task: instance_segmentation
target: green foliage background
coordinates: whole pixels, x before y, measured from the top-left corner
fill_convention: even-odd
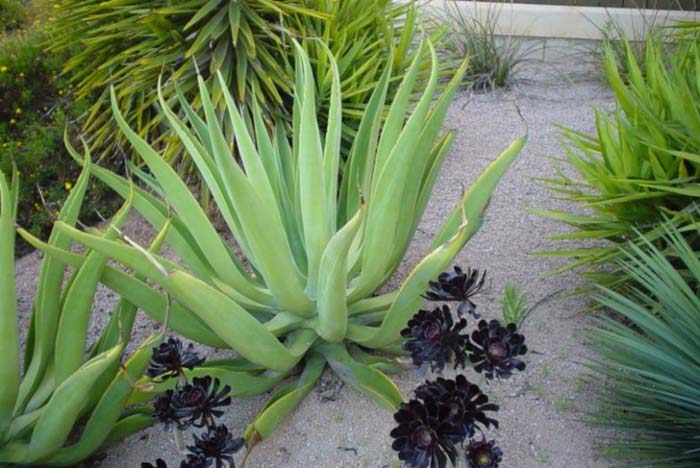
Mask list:
[[[345,0],[341,2],[328,0],[245,0],[233,2],[198,0],[183,2],[128,0],[116,3],[97,0],[64,0],[53,3],[55,20],[51,22],[54,50],[76,50],[64,69],[76,86],[77,95],[82,99],[96,92],[99,96],[92,107],[84,128],[92,145],[111,149],[105,156],[113,158],[115,148],[129,148],[117,131],[108,109],[108,86],[115,86],[119,105],[138,134],[166,151],[164,155],[173,165],[179,158],[181,149],[167,129],[154,92],[160,75],[166,81],[163,90],[167,103],[180,113],[175,84],[196,109],[200,106],[196,81],[198,71],[210,88],[215,109],[221,114],[223,107],[222,93],[215,73],[220,72],[238,104],[249,110],[259,106],[269,124],[278,119],[289,122],[293,100],[291,86],[294,81],[292,38],[300,41],[307,52],[318,77],[318,110],[324,127],[330,100],[331,76],[324,43],[338,60],[345,118],[343,137],[347,149],[362,111],[385,66],[390,65],[396,77],[409,66],[413,53],[413,39],[417,31],[415,1],[399,2],[388,0]],[[389,92],[389,103],[395,91],[393,84]],[[391,44],[397,52],[392,56],[389,51]]]
[[[599,405],[592,422],[608,430],[607,456],[625,465],[691,467],[700,465],[700,453],[697,449],[697,438],[700,427],[700,375],[697,371],[700,353],[700,300],[697,287],[700,281],[700,265],[697,254],[684,238],[684,234],[670,222],[662,225],[666,249],[660,250],[642,236],[625,246],[619,263],[629,281],[620,293],[604,288],[596,299],[614,313],[598,318],[591,334],[596,355],[590,366],[597,374]]]
[[[81,168],[72,162],[63,144],[65,127],[75,128],[79,119],[86,113],[91,103],[89,96],[79,101],[72,91],[72,85],[60,73],[68,54],[46,53],[46,34],[37,26],[28,26],[23,29],[0,37],[0,169],[7,174],[11,173],[12,164],[16,164],[22,179],[17,222],[33,234],[42,237],[47,235],[57,211],[75,182]],[[108,190],[93,182],[82,209],[84,222],[93,222],[98,220],[95,210],[99,210],[104,216],[114,212],[115,202],[110,202]],[[28,245],[21,241],[16,248],[19,255],[28,251]]]
[[[631,47],[627,47],[627,77],[621,74],[615,53],[608,46],[605,64],[609,82],[617,98],[618,108],[612,113],[602,110],[596,112],[596,135],[590,135],[563,128],[566,141],[564,156],[558,161],[557,176],[543,180],[553,195],[568,201],[576,210],[574,214],[567,211],[533,210],[543,215],[570,225],[574,230],[554,237],[560,240],[597,240],[595,246],[564,248],[543,254],[571,258],[571,262],[564,270],[581,268],[585,276],[599,283],[610,284],[624,279],[615,267],[621,245],[637,238],[637,229],[645,234],[647,239],[663,245],[663,232],[658,224],[668,215],[681,223],[692,224],[695,217],[687,212],[700,194],[697,186],[700,176],[700,90],[697,84],[697,71],[700,66],[700,48],[695,40],[668,45],[658,36],[652,36],[647,44],[643,69],[639,64]],[[700,247],[697,234],[688,229],[688,240],[696,247]],[[611,266],[613,270],[601,270],[601,266]]]
[[[0,0],[0,34],[13,31],[20,28],[27,20],[27,15],[21,3],[17,0]]]

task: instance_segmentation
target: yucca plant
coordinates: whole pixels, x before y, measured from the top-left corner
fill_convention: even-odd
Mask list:
[[[627,56],[630,73],[626,84],[620,74],[612,51],[608,49],[606,55],[606,68],[609,80],[621,109],[611,115],[601,110],[596,112],[597,135],[589,135],[569,129],[562,130],[566,139],[565,156],[560,162],[575,173],[558,168],[556,177],[543,179],[545,185],[556,195],[581,209],[576,213],[535,209],[536,213],[569,224],[576,229],[554,237],[561,240],[604,240],[593,246],[556,250],[544,254],[574,259],[564,270],[581,267],[588,278],[607,283],[618,280],[619,274],[597,272],[601,265],[615,265],[619,245],[636,238],[635,229],[646,233],[648,239],[659,241],[663,233],[657,226],[663,215],[675,216],[678,222],[693,222],[686,210],[700,194],[697,183],[700,179],[700,97],[696,71],[700,65],[700,50],[696,43],[678,47],[670,58],[664,54],[669,51],[663,43],[651,39],[647,47],[646,70],[643,74],[630,50]]]
[[[699,465],[698,436],[700,429],[700,301],[698,286],[700,282],[700,263],[696,251],[684,238],[684,233],[672,223],[663,223],[666,249],[661,250],[643,237],[625,246],[620,261],[620,266],[629,279],[628,287],[618,293],[602,288],[596,300],[615,314],[597,318],[591,334],[594,341],[593,348],[599,356],[591,363],[598,383],[599,406],[591,422],[610,431],[608,455],[626,465],[695,467]],[[696,207],[695,216],[700,215]]]
[[[0,171],[0,355],[0,465],[74,466],[104,445],[148,426],[151,419],[146,408],[127,409],[133,391],[131,383],[141,376],[149,361],[152,346],[158,343],[161,335],[152,335],[122,363],[137,308],[127,300],[121,298],[113,311],[110,323],[86,354],[89,324],[95,291],[101,274],[125,278],[133,278],[106,265],[107,257],[94,251],[79,255],[64,286],[65,263],[46,255],[41,266],[24,354],[21,360],[14,273],[15,222],[20,181],[15,170],[11,181]],[[90,176],[90,163],[85,160],[85,168],[59,214],[59,220],[67,226],[75,225]],[[126,204],[115,216],[110,227],[103,232],[93,231],[98,238],[113,239],[129,213],[132,198],[127,196]],[[52,249],[68,249],[71,238],[54,229],[46,246]],[[150,249],[155,253],[164,236],[161,232]]]
[[[108,157],[118,157],[130,146],[119,132],[109,112],[109,87],[114,85],[116,97],[128,123],[140,135],[164,150],[163,155],[173,164],[182,153],[153,92],[162,73],[169,75],[196,110],[200,105],[197,78],[201,74],[210,89],[213,107],[223,123],[226,105],[221,87],[224,82],[238,106],[259,106],[265,120],[290,119],[293,101],[292,88],[294,81],[292,38],[296,38],[308,52],[319,79],[318,105],[321,125],[325,129],[330,100],[331,74],[324,47],[329,47],[337,58],[344,106],[344,140],[349,141],[356,128],[364,106],[386,67],[390,65],[398,75],[408,67],[415,52],[414,41],[417,25],[415,1],[373,0],[243,0],[237,1],[199,0],[184,2],[130,0],[117,2],[67,0],[54,3],[51,49],[75,51],[64,70],[76,86],[77,97],[99,95],[88,116],[84,128],[92,148],[98,148]],[[181,113],[175,87],[169,84],[162,89],[165,100],[175,113]],[[390,58],[387,51],[393,44],[397,52]],[[390,102],[396,86],[390,85],[388,94]],[[225,124],[223,130],[229,136],[231,129]],[[224,77],[222,82],[216,78],[218,72]],[[185,160],[186,167],[192,167],[190,160]]]
[[[188,188],[171,167],[125,122],[114,91],[111,101],[117,123],[151,171],[137,173],[160,197],[134,187],[132,204],[157,231],[170,224],[166,238],[183,263],[175,263],[120,238],[105,239],[58,221],[56,229],[70,238],[125,265],[142,277],[118,282],[103,275],[103,282],[157,317],[165,306],[160,287],[173,299],[169,324],[174,331],[204,344],[235,349],[242,358],[221,363],[221,371],[195,369],[188,374],[217,376],[238,395],[260,394],[303,368],[299,378],[279,387],[245,433],[249,447],[268,434],[310,391],[326,364],[353,387],[394,412],[404,398],[383,370],[393,362],[366,351],[401,352],[401,331],[421,305],[430,280],[436,279],[482,223],[481,215],[497,183],[526,141],[521,137],[487,168],[456,206],[433,241],[433,250],[415,267],[398,290],[377,294],[378,289],[391,277],[402,260],[423,213],[441,165],[453,139],[452,131],[438,137],[445,113],[465,71],[465,63],[432,106],[439,80],[436,52],[430,43],[424,42],[401,83],[384,124],[382,115],[392,71],[387,67],[368,104],[346,162],[340,156],[342,105],[339,71],[331,54],[327,57],[333,76],[328,129],[323,135],[318,126],[313,67],[300,44],[294,43],[297,53],[293,131],[289,140],[283,124],[270,133],[259,109],[245,119],[220,75],[222,94],[227,105],[225,125],[232,127],[236,140],[226,140],[204,79],[199,78],[203,117],[181,96],[180,104],[187,114],[187,123],[169,107],[161,89],[160,104],[167,119],[199,171],[237,244],[235,251],[217,232]],[[419,101],[406,117],[421,64],[427,52],[432,64],[430,80]],[[128,195],[129,181],[96,166],[91,172],[122,196]],[[69,263],[77,262],[74,254],[34,243]],[[153,394],[145,391],[131,400],[135,403]],[[167,381],[154,390],[167,389]]]

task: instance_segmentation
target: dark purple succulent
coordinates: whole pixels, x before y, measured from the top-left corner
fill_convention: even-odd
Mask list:
[[[235,466],[233,458],[234,454],[243,447],[245,443],[243,438],[234,438],[231,434],[226,426],[222,425],[209,427],[206,432],[194,437],[195,442],[193,446],[187,446],[188,450],[194,455],[205,458],[212,461],[215,468],[222,468],[226,466],[233,467]]]
[[[184,372],[184,369],[191,369],[204,363],[206,358],[200,358],[194,350],[192,342],[183,351],[183,346],[180,340],[171,337],[167,341],[154,348],[149,366],[146,372],[147,376],[153,379],[164,379],[180,375]]]
[[[231,392],[230,386],[226,385],[219,391],[221,383],[219,379],[207,376],[200,378],[195,377],[191,383],[177,389],[172,396],[170,404],[178,423],[178,428],[185,429],[191,425],[197,427],[212,426],[215,418],[220,417],[224,412],[218,408],[231,404],[231,397],[227,395]]]
[[[411,353],[412,360],[415,365],[420,367],[429,363],[433,372],[439,372],[444,369],[446,364],[454,361],[454,368],[465,367],[466,363],[466,353],[469,338],[467,334],[460,333],[467,325],[466,319],[462,318],[458,322],[454,323],[449,307],[445,305],[441,308],[437,308],[432,311],[421,310],[408,321],[407,327],[401,331],[401,335],[406,339],[402,348]]]
[[[214,461],[208,458],[202,454],[198,454],[188,453],[185,458],[180,464],[180,468],[214,468]]]
[[[488,323],[482,319],[478,325],[478,329],[471,334],[471,341],[468,346],[470,360],[473,364],[476,372],[483,372],[488,379],[499,378],[507,378],[511,376],[514,369],[521,371],[525,369],[525,363],[516,357],[527,353],[527,349],[523,335],[517,333],[517,326],[511,323],[504,327],[498,320],[492,320]]]
[[[493,427],[498,428],[498,421],[488,416],[486,412],[494,412],[499,410],[498,405],[489,402],[488,398],[477,385],[469,382],[463,375],[459,375],[453,380],[440,377],[433,381],[427,381],[416,388],[415,393],[416,397],[425,401],[433,401],[447,409],[446,416],[453,425],[459,429],[460,442],[473,436],[476,428],[480,425],[486,428]]]
[[[171,404],[174,393],[174,391],[169,389],[164,392],[154,399],[153,406],[154,410],[152,416],[155,420],[165,425],[165,429],[169,430],[173,424],[177,422],[177,416]]]
[[[398,452],[398,457],[408,466],[413,468],[438,467],[446,467],[448,458],[454,466],[457,455],[457,446],[461,436],[459,430],[448,417],[448,408],[431,400],[421,401],[415,399],[400,405],[399,409],[393,416],[398,425],[389,433],[393,439],[392,448]]]
[[[460,318],[466,312],[478,319],[479,315],[476,311],[476,304],[470,299],[475,295],[482,291],[486,280],[486,274],[485,270],[480,276],[479,270],[468,268],[466,272],[456,265],[451,273],[450,271],[441,273],[436,281],[429,281],[429,288],[424,297],[431,301],[460,302],[457,311]]]
[[[155,462],[155,464],[149,463],[150,462],[145,462],[141,463],[141,468],[167,468],[167,466],[166,462],[162,459],[158,458]]]
[[[495,440],[487,441],[483,439],[479,441],[475,440],[470,441],[466,449],[466,458],[468,468],[497,468],[502,459],[502,452],[500,448],[495,445]]]

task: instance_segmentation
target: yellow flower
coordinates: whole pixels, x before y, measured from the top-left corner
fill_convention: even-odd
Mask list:
[[[0,66],[0,72],[6,72],[8,69],[8,67],[4,65],[2,66]]]
[[[65,93],[64,92],[63,90],[59,90],[58,94],[59,92],[59,96],[60,94],[61,96]]]
[[[22,109],[18,107],[18,108],[15,109],[15,113],[18,115],[20,115],[22,113]]]
[[[24,73],[22,72],[20,72],[19,76],[22,77],[24,77]]]
[[[36,210],[40,210],[41,207],[40,206],[38,203],[35,203],[34,206]]]
[[[16,121],[13,117],[11,120],[10,118],[10,124],[13,125],[17,122]]]
[[[69,181],[68,181],[64,183],[64,186],[67,191],[70,191],[72,188],[73,187],[71,182]]]

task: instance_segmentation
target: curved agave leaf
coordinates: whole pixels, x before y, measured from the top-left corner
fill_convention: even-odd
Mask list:
[[[0,172],[0,271],[11,272],[8,278],[3,278],[0,282],[0,354],[6,357],[0,364],[0,380],[4,383],[0,389],[0,441],[2,441],[10,427],[11,418],[17,397],[20,383],[19,346],[17,313],[14,274],[14,226],[16,214],[19,186],[15,168],[9,185],[4,173]]]
[[[381,406],[391,412],[397,411],[399,406],[405,399],[396,385],[380,371],[375,368],[359,363],[352,358],[343,344],[324,344],[318,348],[338,376],[352,387],[375,401]]]
[[[61,297],[61,290],[65,269],[65,265],[54,258],[48,257],[43,261],[40,269],[37,289],[35,300],[32,326],[34,331],[33,348],[30,362],[23,376],[14,412],[15,416],[21,412],[35,389],[41,382],[45,370],[53,356],[55,333],[60,315],[60,303],[55,299]],[[59,214],[58,219],[72,225],[76,223],[81,204],[86,192],[90,171],[90,161],[86,160],[83,170]],[[70,245],[70,239],[53,229],[48,242],[61,249],[67,250]]]
[[[317,353],[312,352],[307,359],[303,373],[296,382],[292,382],[278,389],[275,393],[266,403],[245,431],[244,436],[248,444],[248,451],[259,441],[269,436],[288,414],[292,412],[313,388],[314,384],[320,377],[325,366],[325,359]]]

